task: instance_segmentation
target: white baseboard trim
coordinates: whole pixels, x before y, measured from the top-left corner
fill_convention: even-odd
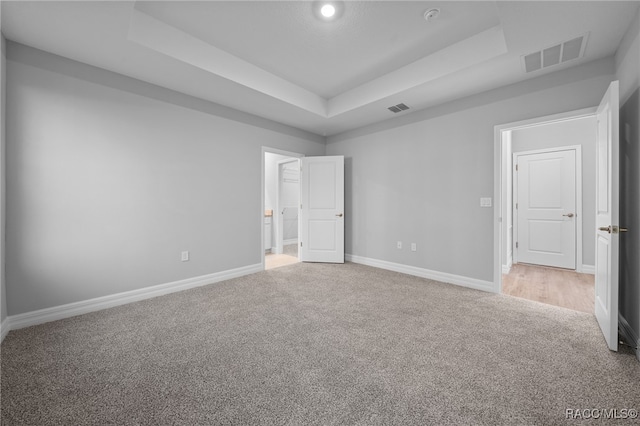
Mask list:
[[[353,255],[349,254],[345,254],[345,260],[352,262],[411,275],[438,281],[489,292],[495,292],[494,282],[489,281],[485,281],[467,277],[446,273],[426,269],[407,265]]]
[[[108,308],[126,304],[159,296],[206,285],[259,272],[264,269],[261,263],[234,269],[148,287],[87,300],[15,315],[8,317],[8,329],[12,330],[75,316]],[[5,333],[4,323],[1,331]]]
[[[636,349],[635,351],[638,361],[640,361],[640,340],[633,329],[628,323],[625,317],[619,313],[618,316],[619,329],[620,333],[624,338],[629,345],[635,345]]]
[[[285,240],[283,241],[283,245],[287,245],[296,244],[298,243],[298,239],[296,238],[292,239]]]
[[[509,274],[510,270],[511,270],[511,266],[506,265],[502,265],[502,274]]]
[[[0,343],[2,342],[10,330],[9,317],[6,317],[0,324]]]
[[[579,272],[587,274],[595,275],[595,266],[593,265],[582,265],[581,267],[581,271],[579,271]]]

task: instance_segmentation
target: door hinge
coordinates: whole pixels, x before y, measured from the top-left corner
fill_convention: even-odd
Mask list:
[[[300,205],[300,209],[302,209],[303,208],[301,203]]]
[[[303,245],[302,240],[300,243],[300,247],[304,246]]]
[[[518,164],[515,165],[515,170],[518,171]]]
[[[515,246],[516,244],[516,248],[518,248],[518,242],[516,242]]]
[[[518,203],[516,203],[515,208],[518,209]]]

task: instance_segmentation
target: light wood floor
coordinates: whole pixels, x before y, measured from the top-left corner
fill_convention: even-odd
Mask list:
[[[266,254],[265,257],[265,268],[266,270],[297,263],[299,262],[299,258],[285,254]]]
[[[589,313],[594,313],[594,276],[589,274],[581,274],[574,271],[534,265],[520,264],[514,264],[508,275],[503,275],[503,293],[509,295]]]

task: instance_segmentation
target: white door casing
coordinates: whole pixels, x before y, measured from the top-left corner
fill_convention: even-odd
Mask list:
[[[312,262],[344,263],[344,156],[326,156],[324,157],[305,157],[301,159],[300,187],[301,191],[300,232],[300,261]]]
[[[565,149],[546,152],[524,153],[514,154],[514,186],[517,197],[514,201],[517,207],[515,211],[516,221],[516,238],[517,246],[514,251],[515,261],[519,263],[527,263],[571,269],[576,269],[577,200],[576,149]]]
[[[617,351],[618,343],[618,298],[619,216],[619,99],[619,86],[618,81],[614,81],[610,85],[597,110],[597,123],[598,128],[597,147],[596,220],[595,299],[595,315],[610,350]]]

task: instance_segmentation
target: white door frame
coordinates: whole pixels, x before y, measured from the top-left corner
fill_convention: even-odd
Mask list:
[[[583,251],[582,240],[583,240],[582,213],[582,153],[580,145],[572,145],[568,146],[515,152],[513,154],[513,165],[517,164],[517,160],[518,156],[575,150],[576,192],[575,197],[576,205],[575,210],[576,219],[575,223],[576,229],[576,252],[576,272],[583,273]],[[513,236],[512,241],[513,263],[518,263],[517,254],[515,243],[518,239],[518,227],[514,224],[518,224],[518,210],[511,206],[513,213]],[[512,171],[513,175],[512,183],[514,196],[512,200],[516,200],[518,193],[518,187],[517,183],[518,175]]]
[[[276,224],[275,229],[275,254],[282,254],[284,242],[283,233],[283,215],[282,210],[284,207],[281,200],[282,190],[282,166],[286,164],[296,162],[299,164],[299,158],[290,158],[288,159],[277,161],[277,173],[276,196],[275,208],[277,216],[274,215],[277,219],[271,222]],[[299,218],[299,203],[298,201],[298,216]],[[298,200],[300,199],[300,194],[298,194]],[[299,241],[299,232],[297,240]]]
[[[506,148],[502,146],[506,140],[506,135],[509,131],[538,126],[542,124],[548,124],[588,117],[595,117],[597,109],[596,107],[592,107],[579,110],[562,113],[515,122],[494,126],[494,201],[496,199],[494,211],[494,255],[493,292],[498,293],[502,293],[502,256],[506,248],[503,243],[503,218],[506,207],[502,196],[503,186],[503,178],[506,173],[511,173],[511,170],[506,170],[507,161],[505,157],[512,155],[511,147]]]
[[[262,146],[261,153],[261,198],[259,214],[260,234],[260,257],[261,269],[265,271],[265,256],[264,233],[265,193],[265,155],[267,152],[275,154],[298,158],[304,157],[304,154],[274,148],[265,146]]]

